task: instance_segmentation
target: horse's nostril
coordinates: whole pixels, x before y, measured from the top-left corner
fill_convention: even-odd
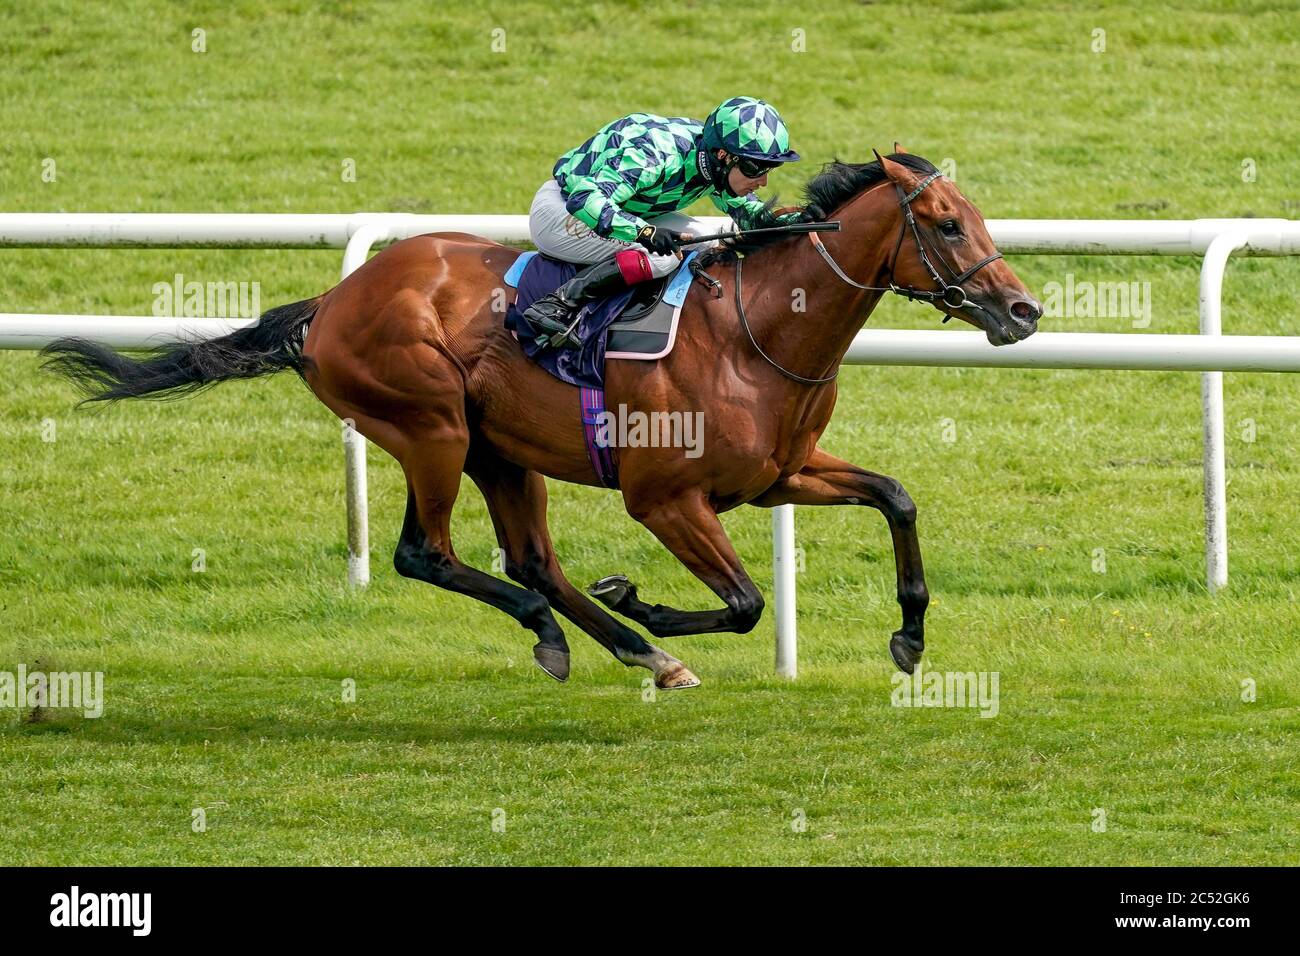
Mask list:
[[[1016,319],[1028,323],[1036,322],[1041,317],[1041,312],[1037,304],[1031,300],[1021,300],[1012,304],[1010,309],[1011,313]]]

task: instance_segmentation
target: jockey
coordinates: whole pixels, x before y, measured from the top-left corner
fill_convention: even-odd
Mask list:
[[[788,130],[774,107],[760,99],[733,96],[718,107],[703,121],[635,113],[611,122],[578,147],[563,155],[533,199],[529,218],[530,238],[541,252],[552,258],[588,266],[554,292],[538,299],[523,315],[541,331],[557,333],[558,343],[575,347],[570,328],[582,303],[616,293],[636,283],[670,274],[680,263],[679,243],[700,233],[687,231],[694,220],[677,212],[706,194],[720,211],[728,213],[742,230],[768,208],[752,192],[766,185],[768,171],[801,157],[789,147]],[[778,221],[799,217],[795,212]]]

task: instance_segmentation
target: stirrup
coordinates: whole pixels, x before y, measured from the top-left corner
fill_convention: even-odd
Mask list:
[[[539,309],[539,305],[548,299],[562,307],[567,315],[570,308],[557,297],[553,292],[539,299],[523,313],[523,317],[532,329],[540,333],[535,336],[535,342],[538,347],[545,345],[552,337],[565,335],[573,328],[572,324],[566,326],[559,320]]]
[[[583,309],[580,305],[575,311],[575,316],[572,322],[562,330],[549,337],[548,344],[552,347],[576,348],[582,344],[572,335],[582,316]]]
[[[524,317],[539,333],[534,340],[536,347],[578,347],[582,344],[575,338],[573,334],[583,314],[583,304],[572,307],[565,306],[566,310],[571,307],[573,318],[566,326],[552,316],[543,314],[534,314],[535,304],[524,312]],[[562,300],[555,299],[563,305]]]

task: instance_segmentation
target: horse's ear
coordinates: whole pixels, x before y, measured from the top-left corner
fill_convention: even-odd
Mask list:
[[[907,151],[895,140],[893,152],[896,154],[905,154]]]
[[[880,157],[881,167],[889,179],[904,189],[905,192],[910,192],[919,184],[920,178],[914,171],[903,165],[886,157]]]
[[[873,146],[872,151],[875,159],[883,165],[884,159]]]

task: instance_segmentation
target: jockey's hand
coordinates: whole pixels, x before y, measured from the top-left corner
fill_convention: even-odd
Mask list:
[[[652,253],[659,255],[676,255],[680,244],[694,237],[690,232],[679,232],[662,227],[658,227],[646,224],[637,234],[636,241]]]

